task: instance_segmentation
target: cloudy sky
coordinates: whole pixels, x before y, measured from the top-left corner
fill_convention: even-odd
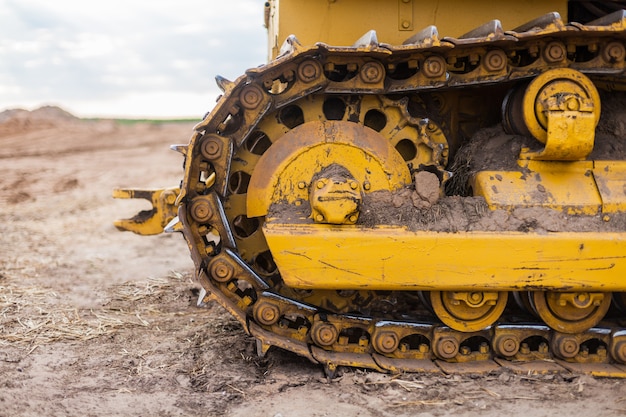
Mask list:
[[[102,116],[107,117],[200,117],[213,106],[219,92],[213,78],[219,74],[233,81],[248,68],[257,66],[266,62],[266,31],[263,25],[263,0],[118,0],[90,1],[68,0],[0,0],[0,111],[10,108],[34,109],[42,105],[57,105],[80,117]]]

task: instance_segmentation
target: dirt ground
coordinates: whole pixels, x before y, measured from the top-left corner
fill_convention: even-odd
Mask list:
[[[255,355],[254,342],[220,306],[195,307],[198,289],[191,276],[192,263],[181,235],[143,237],[116,231],[112,220],[131,216],[147,204],[110,198],[114,187],[153,187],[177,185],[181,175],[182,156],[168,149],[170,144],[187,143],[193,125],[188,123],[118,125],[112,121],[82,122],[53,107],[37,111],[0,113],[0,377],[0,416],[295,416],[480,416],[523,415],[530,417],[555,415],[606,416],[626,415],[626,386],[625,381],[567,374],[549,375],[518,375],[503,370],[481,377],[420,374],[384,375],[362,370],[342,369],[338,378],[328,382],[321,368],[282,350],[272,350],[262,359]]]

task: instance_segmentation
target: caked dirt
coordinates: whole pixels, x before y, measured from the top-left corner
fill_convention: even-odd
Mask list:
[[[175,123],[120,125],[112,121],[81,121],[53,107],[33,112],[13,112],[0,115],[0,387],[0,416],[344,416],[481,416],[524,415],[530,417],[557,415],[596,416],[624,415],[626,411],[626,384],[621,380],[567,374],[547,375],[518,375],[503,370],[484,376],[413,374],[385,375],[363,370],[341,369],[337,378],[329,382],[320,367],[284,351],[270,350],[265,358],[255,356],[255,343],[219,305],[196,306],[198,287],[192,278],[192,263],[181,235],[143,237],[117,231],[112,223],[115,218],[129,217],[148,206],[146,202],[112,200],[111,189],[118,187],[153,187],[178,185],[181,174],[182,156],[167,149],[170,144],[187,143],[193,124]]]

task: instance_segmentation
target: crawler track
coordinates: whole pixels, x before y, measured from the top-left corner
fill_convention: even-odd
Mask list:
[[[462,333],[440,325],[416,292],[301,290],[285,287],[263,237],[264,217],[246,217],[246,190],[260,156],[279,138],[300,124],[313,120],[344,120],[370,127],[384,134],[412,168],[420,166],[443,177],[457,151],[477,130],[499,121],[499,108],[509,88],[552,68],[571,68],[586,74],[601,90],[625,89],[626,14],[620,12],[586,25],[564,24],[556,14],[547,15],[512,31],[504,31],[496,20],[480,27],[464,38],[439,38],[436,28],[429,27],[400,45],[379,44],[373,31],[349,47],[335,47],[322,44],[303,48],[294,37],[287,40],[279,57],[270,63],[248,71],[234,82],[218,78],[223,94],[216,106],[198,126],[189,145],[176,148],[185,155],[185,171],[178,202],[178,217],[194,262],[197,276],[205,291],[201,300],[218,300],[258,341],[259,353],[264,354],[271,345],[286,349],[323,365],[331,376],[338,366],[364,367],[382,371],[487,372],[501,365],[520,371],[552,372],[565,370],[626,378],[626,333],[619,313],[599,327],[580,334],[568,335],[555,332],[523,312],[510,307],[498,324],[481,331]],[[400,132],[405,125],[416,130],[428,125],[433,133],[416,150],[407,147]]]

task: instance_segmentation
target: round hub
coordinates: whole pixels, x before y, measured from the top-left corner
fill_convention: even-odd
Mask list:
[[[438,357],[444,359],[451,359],[455,357],[459,352],[459,342],[455,339],[451,337],[443,337],[436,342],[434,354]]]
[[[273,325],[279,320],[280,316],[280,312],[278,307],[274,305],[267,302],[261,301],[255,305],[253,312],[256,320],[261,323],[265,325]]]
[[[566,335],[559,335],[554,337],[551,343],[551,347],[553,352],[559,357],[565,359],[570,359],[575,357],[579,353],[580,349],[580,343],[575,337]]]
[[[503,119],[508,130],[514,133],[530,135],[545,144],[548,136],[548,119],[547,114],[548,110],[561,100],[564,102],[559,107],[566,111],[582,110],[592,112],[597,125],[600,115],[600,98],[597,90],[590,79],[581,73],[571,69],[561,68],[544,72],[531,81],[526,88],[515,89],[508,95],[503,104]]]
[[[430,298],[433,310],[439,319],[445,324],[453,329],[466,332],[477,331],[487,327],[494,323],[500,316],[506,307],[507,297],[507,292],[475,292],[433,291]]]
[[[311,335],[313,340],[316,344],[320,346],[327,347],[333,345],[337,339],[338,335],[338,332],[335,326],[329,323],[320,322],[316,322],[313,326],[311,330]]]
[[[374,339],[374,346],[377,351],[384,354],[388,354],[393,352],[397,349],[399,345],[399,341],[398,337],[395,333],[388,331],[384,331],[378,333]]]
[[[258,161],[247,190],[247,216],[252,217],[266,215],[272,203],[285,202],[292,204],[309,200],[308,186],[325,192],[325,196],[342,193],[349,196],[338,201],[342,204],[354,197],[351,193],[358,194],[359,184],[363,184],[368,192],[383,190],[396,190],[411,182],[409,169],[401,156],[384,137],[371,129],[351,122],[335,121],[313,121],[298,126],[283,136]],[[327,177],[322,177],[312,185],[315,175],[326,171],[333,166],[341,167],[346,173],[346,181],[338,185]],[[341,214],[346,215],[346,209],[342,209]],[[349,223],[352,214],[347,214]],[[326,198],[327,207],[331,199]]]
[[[548,326],[558,331],[565,333],[577,333],[582,332],[598,324],[607,312],[611,302],[611,297],[610,293],[589,293],[585,292],[573,293],[549,292],[537,291],[532,293],[533,304],[536,312]]]
[[[507,357],[511,357],[515,355],[519,352],[520,348],[520,344],[519,340],[516,336],[512,335],[508,335],[499,337],[494,340],[494,347],[497,353],[503,356]]]

